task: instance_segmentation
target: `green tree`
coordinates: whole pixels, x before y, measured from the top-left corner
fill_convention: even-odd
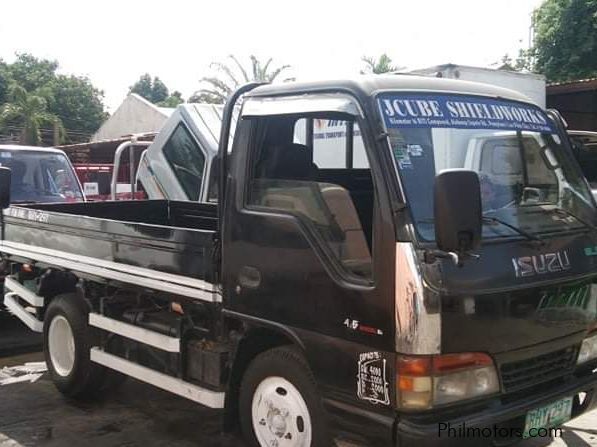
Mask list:
[[[384,53],[378,58],[364,56],[360,59],[365,65],[365,69],[360,72],[362,74],[381,74],[390,72],[394,72],[402,69],[403,67],[392,65],[392,59],[388,55]]]
[[[189,100],[189,102],[198,102],[220,104],[224,103],[229,95],[242,84],[255,81],[260,82],[273,82],[284,72],[290,68],[290,65],[285,65],[275,68],[271,68],[272,58],[263,63],[253,55],[250,56],[251,66],[247,70],[234,55],[229,55],[230,63],[216,62],[212,62],[209,67],[216,72],[213,76],[204,77],[200,80],[205,86],[194,93]],[[289,81],[294,80],[294,78],[287,78],[283,81]]]
[[[174,91],[174,92],[164,100],[158,103],[157,105],[161,107],[164,107],[175,108],[179,105],[185,102],[183,97],[182,96],[181,92],[177,91]]]
[[[9,102],[5,103],[0,109],[0,128],[12,124],[20,128],[20,143],[30,145],[38,145],[42,142],[41,133],[42,125],[49,125],[52,127],[57,124],[60,132],[63,133],[63,128],[59,118],[47,110],[48,104],[46,98],[37,92],[29,92],[20,85],[14,83],[9,87],[8,94],[8,98]]]
[[[517,57],[514,59],[508,54],[504,55],[499,63],[498,70],[506,70],[522,72],[535,72],[536,68],[533,62],[533,49],[523,49],[519,49]]]
[[[15,84],[23,88],[28,94],[42,97],[46,104],[46,111],[51,114],[56,115],[66,127],[65,141],[87,141],[107,117],[103,103],[103,92],[94,87],[88,78],[70,75],[58,75],[56,71],[59,65],[56,61],[41,59],[27,53],[17,53],[15,62],[11,64],[0,63],[0,104],[7,101],[8,85]],[[5,87],[3,96],[3,84]]]
[[[169,99],[170,95],[169,90],[165,84],[157,76],[152,79],[148,73],[144,73],[134,85],[130,87],[130,93],[135,93],[155,104],[159,104]],[[168,103],[174,103],[176,99],[172,99]]]
[[[535,39],[533,53],[535,68],[538,72],[545,74],[549,81],[559,81],[592,77],[597,75],[597,0],[546,0],[534,13],[533,19],[535,32]]]
[[[0,59],[0,105],[6,102],[9,83],[9,77],[7,69],[7,65]]]
[[[56,76],[56,71],[59,65],[57,61],[37,58],[28,53],[17,53],[15,62],[8,66],[11,79],[27,91],[32,92],[42,87],[46,86],[54,80]]]
[[[152,102],[156,104],[166,100],[169,96],[169,91],[165,84],[157,77],[154,77],[153,83],[152,94]]]
[[[69,141],[87,141],[92,134],[96,131],[107,118],[108,114],[104,110],[104,106],[102,102],[103,92],[94,87],[88,78],[69,75],[59,75],[49,85],[52,94],[48,102],[49,111],[59,117],[65,128],[68,129]]]
[[[148,73],[144,73],[129,89],[129,93],[134,93],[139,95],[151,102],[152,102],[153,87],[153,83],[151,77]]]

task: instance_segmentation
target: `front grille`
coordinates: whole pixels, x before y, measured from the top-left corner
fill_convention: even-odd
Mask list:
[[[503,389],[506,393],[513,392],[561,377],[571,372],[575,364],[577,356],[577,347],[569,347],[564,349],[552,352],[528,359],[502,364],[500,370]]]

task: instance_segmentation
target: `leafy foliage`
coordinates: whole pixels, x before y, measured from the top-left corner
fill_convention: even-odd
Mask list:
[[[535,61],[535,69],[544,74],[551,81],[559,81],[597,76],[597,0],[547,0],[534,12],[535,42],[532,55]]]
[[[285,71],[289,69],[291,65],[285,65],[269,70],[273,59],[269,58],[264,64],[253,55],[250,56],[251,65],[248,71],[234,55],[229,55],[228,58],[231,61],[227,64],[222,62],[214,62],[210,64],[210,68],[215,71],[213,76],[204,77],[199,81],[207,86],[204,88],[200,89],[191,96],[188,102],[196,102],[218,104],[223,104],[231,93],[242,84],[255,81],[260,82],[273,82]],[[284,82],[294,80],[294,78],[285,78]]]
[[[504,55],[501,60],[501,64],[498,68],[499,70],[522,71],[532,72],[534,68],[532,56],[532,50],[519,49],[518,55],[514,61],[509,54]]]
[[[154,77],[153,85],[152,90],[152,102],[156,103],[156,104],[166,100],[169,95],[169,91],[165,84],[157,77]]]
[[[184,98],[182,96],[181,92],[177,91],[174,91],[164,100],[158,103],[157,105],[163,107],[175,108],[179,105],[183,103],[184,103]]]
[[[53,61],[44,59],[39,59],[28,53],[17,53],[17,57],[14,63],[9,66],[10,78],[26,90],[30,92],[47,85],[55,79],[56,75],[56,71],[59,65],[57,61]]]
[[[63,127],[57,116],[47,111],[48,105],[46,98],[37,93],[30,93],[21,86],[13,82],[9,88],[8,93],[9,102],[5,103],[0,109],[0,127],[12,122],[16,120],[23,125],[20,135],[20,144],[38,145],[42,142],[40,128],[45,124],[53,125],[58,124],[59,129]]]
[[[184,102],[181,92],[174,91],[171,95],[166,85],[157,76],[152,79],[148,73],[144,73],[134,85],[130,87],[130,93],[136,93],[154,104],[165,107],[175,107]]]
[[[0,105],[7,101],[7,96],[9,84],[9,77],[7,69],[7,65],[0,59]]]
[[[151,102],[153,102],[153,83],[150,75],[148,73],[141,75],[137,82],[130,87],[129,93],[134,93],[139,95]]]
[[[58,75],[50,85],[52,94],[49,104],[49,111],[59,117],[65,128],[74,133],[88,135],[94,133],[108,116],[101,100],[103,93],[92,85],[88,78],[69,75]]]
[[[42,125],[47,125],[58,121],[64,126],[60,136],[62,142],[87,141],[92,133],[96,131],[107,117],[103,103],[103,92],[94,87],[88,78],[70,75],[57,75],[58,62],[39,58],[27,53],[18,53],[15,62],[8,64],[0,62],[0,106],[4,112],[4,126],[10,125],[22,129],[21,136],[25,135],[28,142],[36,141]]]
[[[391,59],[388,55],[384,53],[378,58],[363,56],[360,60],[365,63],[365,69],[360,72],[362,74],[380,74],[397,71],[402,69],[405,67],[394,66]]]

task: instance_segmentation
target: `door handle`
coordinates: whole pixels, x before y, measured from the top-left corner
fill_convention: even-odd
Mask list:
[[[256,268],[251,266],[243,266],[240,270],[238,276],[238,281],[240,286],[251,289],[255,289],[259,287],[262,279],[260,271]]]

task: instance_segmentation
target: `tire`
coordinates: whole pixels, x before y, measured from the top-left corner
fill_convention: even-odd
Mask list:
[[[303,447],[328,447],[332,445],[329,437],[325,414],[317,390],[315,381],[306,361],[300,352],[293,347],[279,347],[260,354],[251,362],[241,382],[239,402],[240,420],[244,438],[251,446],[268,447],[274,446]]]
[[[49,305],[44,318],[44,354],[47,366],[53,382],[58,390],[67,397],[78,399],[88,399],[96,397],[102,392],[106,376],[106,368],[90,362],[90,349],[92,345],[92,331],[88,324],[88,318],[89,310],[86,303],[74,294],[63,294],[55,297]]]

